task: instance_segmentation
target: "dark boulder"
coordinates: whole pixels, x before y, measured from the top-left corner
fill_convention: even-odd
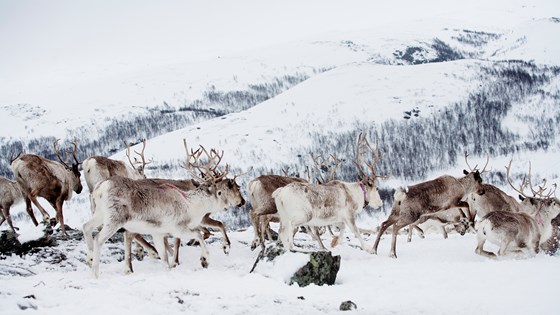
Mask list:
[[[309,256],[310,258],[308,263],[297,271],[292,277],[289,284],[297,283],[301,288],[310,284],[315,284],[320,286],[325,284],[330,285],[335,284],[336,276],[339,270],[341,257],[339,255],[333,256],[331,252],[312,252]]]

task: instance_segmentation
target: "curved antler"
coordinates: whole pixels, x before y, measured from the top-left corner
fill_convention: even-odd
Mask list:
[[[224,172],[219,171],[218,167],[223,157],[224,152],[222,149],[221,155],[216,149],[212,149],[208,152],[202,145],[195,151],[191,148],[190,153],[187,144],[186,139],[183,139],[185,149],[187,157],[185,167],[191,176],[203,182],[211,183],[215,184],[225,178],[229,171],[229,165],[226,164]],[[201,165],[199,159],[203,152],[207,156],[207,161],[205,165]],[[195,169],[200,172],[201,176],[196,174]]]
[[[389,177],[386,175],[378,175],[375,171],[375,165],[381,160],[383,152],[379,153],[379,148],[377,143],[375,149],[371,147],[365,135],[360,133],[358,138],[358,142],[356,148],[356,161],[354,161],[358,168],[361,172],[364,177],[370,178],[374,180],[378,179],[376,178],[385,179]],[[373,161],[370,163],[365,163],[371,172],[372,175],[368,175],[368,173],[363,169],[362,165],[361,157],[362,153],[367,152],[365,151],[369,151],[373,157]]]

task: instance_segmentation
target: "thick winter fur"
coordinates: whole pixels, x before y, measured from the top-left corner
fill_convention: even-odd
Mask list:
[[[136,180],[115,176],[100,183],[95,187],[92,196],[93,216],[91,220],[84,224],[84,235],[88,248],[88,261],[92,262],[93,275],[98,278],[99,272],[99,263],[101,247],[118,229],[123,228],[134,233],[149,234],[153,236],[157,251],[164,264],[171,267],[164,243],[164,238],[168,233],[175,237],[188,236],[194,238],[199,241],[201,248],[201,263],[203,267],[207,267],[208,252],[199,232],[198,228],[206,214],[233,206],[241,206],[245,202],[234,180],[228,179],[212,185],[208,184],[203,184],[193,190],[185,192],[172,185],[162,184],[153,181]],[[102,224],[102,230],[93,238],[92,233],[93,229]]]
[[[520,203],[514,198],[510,196],[495,186],[490,184],[483,184],[484,195],[480,195],[475,193],[470,194],[466,200],[472,210],[477,214],[479,218],[483,218],[489,213],[493,211],[507,211],[520,212]]]
[[[558,248],[559,237],[558,224],[560,212],[560,201],[556,198],[545,198],[527,197],[520,203],[521,211],[525,212],[535,219],[541,235],[540,242],[540,249],[549,254],[554,254]]]
[[[44,208],[38,202],[37,197],[44,197],[56,210],[56,217],[61,226],[61,232],[65,235],[65,228],[63,214],[62,210],[64,201],[70,199],[73,191],[79,194],[82,190],[80,178],[80,174],[77,163],[69,168],[62,164],[33,154],[27,154],[21,156],[12,162],[11,166],[16,180],[21,189],[26,205],[27,211],[35,225],[38,225],[31,205],[32,201],[41,212],[45,221],[49,221],[50,217]]]
[[[464,171],[465,176],[461,178],[456,178],[451,176],[445,175],[432,180],[407,187],[407,189],[400,189],[395,192],[393,207],[389,218],[382,224],[373,247],[373,253],[377,253],[377,250],[381,237],[387,228],[393,226],[391,249],[390,256],[396,258],[396,240],[399,230],[404,227],[415,222],[422,216],[462,205],[462,201],[471,193],[476,193],[483,194],[482,181],[479,171],[469,172]]]
[[[477,244],[476,253],[488,257],[492,258],[496,256],[494,253],[483,250],[484,242],[488,241],[499,246],[498,256],[503,256],[509,253],[518,253],[525,252],[530,255],[538,254],[539,250],[540,232],[536,222],[532,216],[523,212],[501,211],[494,211],[487,214],[481,221],[476,224],[478,246]]]
[[[277,208],[274,200],[272,194],[275,190],[288,184],[295,182],[306,182],[306,180],[300,178],[275,175],[262,175],[249,182],[248,189],[249,198],[252,208],[250,211],[250,218],[255,232],[255,236],[251,246],[252,250],[260,244],[263,250],[265,245],[264,243],[265,233],[267,233],[269,229],[268,221],[273,218],[277,218]]]
[[[10,208],[14,205],[24,200],[19,186],[15,181],[11,181],[5,178],[0,177],[0,207],[2,218],[0,222],[0,226],[6,219],[8,223],[13,232],[16,233],[10,214]]]
[[[275,201],[281,224],[280,237],[284,247],[293,250],[293,229],[301,225],[318,226],[337,225],[340,229],[340,234],[333,244],[344,239],[344,227],[348,226],[359,240],[363,250],[366,250],[365,244],[355,224],[355,215],[360,212],[368,204],[374,208],[378,208],[383,204],[373,180],[365,180],[361,182],[344,182],[335,180],[322,185],[298,182],[289,184],[276,190],[272,195]]]
[[[94,156],[84,160],[83,165],[84,175],[89,191],[92,192],[96,184],[113,176],[120,176],[135,179],[141,179],[146,178],[142,170],[130,168],[123,161],[115,160],[101,156]]]
[[[407,242],[410,242],[412,238],[412,233],[413,229],[418,230],[421,238],[424,238],[424,234],[423,227],[419,226],[426,223],[425,227],[429,224],[434,224],[438,226],[442,233],[444,238],[447,239],[448,235],[446,227],[451,225],[455,231],[460,234],[463,235],[470,230],[474,230],[474,215],[468,206],[465,207],[460,207],[452,208],[433,213],[422,215],[419,220],[409,226]]]

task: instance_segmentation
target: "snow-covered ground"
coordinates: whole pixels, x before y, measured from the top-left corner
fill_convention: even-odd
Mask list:
[[[310,134],[325,131],[345,132],[355,124],[372,124],[403,116],[402,112],[417,107],[427,116],[464,97],[484,83],[477,75],[480,67],[497,60],[518,59],[544,65],[559,65],[560,5],[553,1],[470,1],[463,3],[435,0],[379,4],[374,1],[215,1],[170,1],[157,5],[148,1],[92,2],[39,1],[0,2],[0,40],[6,47],[0,53],[0,138],[28,139],[40,136],[63,137],[78,126],[90,125],[93,137],[110,118],[126,117],[165,102],[175,107],[201,96],[210,85],[225,91],[299,72],[312,75],[306,82],[248,110],[205,122],[149,140],[146,154],[157,164],[184,158],[183,137],[192,145],[217,146],[225,150],[225,161],[242,170],[251,166],[275,169],[290,162],[311,143]],[[85,262],[84,242],[64,242],[57,249],[67,257],[59,263],[41,262],[41,256],[9,257],[0,261],[0,314],[13,314],[26,307],[39,314],[159,313],[176,314],[188,311],[203,314],[232,313],[302,314],[337,313],[340,303],[350,299],[358,305],[357,314],[557,314],[556,296],[559,256],[491,261],[475,254],[475,236],[452,234],[447,241],[435,233],[407,244],[404,236],[399,237],[397,260],[388,258],[390,240],[384,236],[377,257],[361,251],[353,237],[332,251],[342,256],[341,268],[335,286],[301,288],[285,284],[286,273],[301,261],[300,254],[289,254],[275,265],[260,263],[255,273],[248,274],[257,254],[249,249],[253,230],[231,231],[232,249],[228,256],[222,253],[218,237],[210,245],[210,268],[200,268],[198,248],[182,247],[180,267],[167,271],[160,262],[150,258],[134,262],[135,274],[122,275],[123,266],[107,247],[120,248],[121,244],[104,245],[100,279],[94,280]],[[412,46],[425,48],[423,58],[435,57],[429,48],[434,38],[441,38],[478,57],[474,59],[397,67],[394,52]],[[547,150],[516,153],[512,173],[524,173],[532,160],[533,176],[558,183],[560,155],[556,142]],[[556,105],[535,95],[529,103],[515,104],[501,126],[528,136],[533,131],[523,124],[523,111],[551,115]],[[78,229],[89,216],[88,198],[85,192],[65,204],[65,219],[70,226]],[[467,30],[500,35],[486,45],[474,47],[452,40]],[[374,217],[361,216],[358,226],[372,229],[387,217],[380,212]],[[502,170],[512,156],[493,156],[488,167]],[[27,219],[19,219],[23,239],[36,234]],[[545,86],[543,95],[558,93],[560,85],[557,78]],[[410,184],[396,177],[380,184],[392,188]],[[460,176],[458,167],[426,175],[426,180],[445,173]],[[483,165],[486,157],[472,156],[471,164]],[[308,247],[315,245],[300,235],[297,242]],[[21,204],[12,213],[16,216],[24,211]],[[27,276],[13,276],[7,271],[18,272]],[[371,247],[373,235],[365,239]],[[182,177],[180,172],[169,176]]]
[[[107,243],[100,268],[100,279],[94,280],[88,267],[83,263],[85,247],[84,242],[67,248],[68,259],[62,267],[43,262],[30,264],[31,257],[20,258],[12,257],[0,262],[0,266],[22,266],[35,274],[27,277],[1,275],[0,314],[15,314],[24,306],[36,308],[36,314],[101,314],[150,314],[154,313],[177,314],[187,311],[202,314],[283,314],[287,313],[300,314],[338,313],[340,304],[349,299],[358,305],[355,313],[362,314],[557,314],[556,284],[560,281],[560,276],[556,271],[560,258],[542,255],[529,259],[506,259],[491,261],[474,253],[476,242],[474,234],[465,235],[451,234],[447,240],[437,233],[427,235],[426,239],[413,238],[412,243],[407,243],[405,234],[399,237],[397,247],[398,259],[389,258],[390,235],[382,239],[377,256],[368,254],[358,248],[359,242],[353,237],[333,250],[333,254],[341,255],[341,265],[335,285],[298,287],[286,285],[287,275],[299,268],[304,254],[291,253],[274,263],[260,261],[255,272],[249,273],[257,254],[248,248],[253,234],[250,230],[230,233],[232,247],[229,255],[223,254],[219,237],[211,237],[209,269],[202,269],[198,259],[200,252],[198,247],[182,246],[180,258],[182,263],[174,269],[168,271],[159,261],[148,257],[141,261],[133,261],[135,272],[130,275],[123,275],[123,263],[108,255]],[[295,241],[307,249],[317,246],[309,237],[300,233]],[[367,246],[373,245],[373,237],[366,237]],[[372,228],[362,222],[364,228]]]

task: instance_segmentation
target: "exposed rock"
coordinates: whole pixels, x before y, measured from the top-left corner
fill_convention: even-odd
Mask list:
[[[2,231],[0,235],[0,254],[4,255],[8,255],[15,254],[21,256],[29,252],[35,248],[39,247],[43,247],[56,246],[57,244],[56,240],[45,230],[44,234],[41,238],[34,240],[21,244],[18,239],[16,234],[15,234],[10,230]]]
[[[340,310],[342,311],[346,311],[353,310],[357,309],[357,305],[353,302],[349,300],[348,301],[342,302],[340,306]]]
[[[310,256],[309,262],[295,273],[290,280],[290,284],[296,283],[301,287],[303,287],[313,283],[320,286],[325,284],[332,285],[335,283],[337,273],[340,267],[340,262],[341,258],[339,255],[333,256],[331,252],[312,252]]]

